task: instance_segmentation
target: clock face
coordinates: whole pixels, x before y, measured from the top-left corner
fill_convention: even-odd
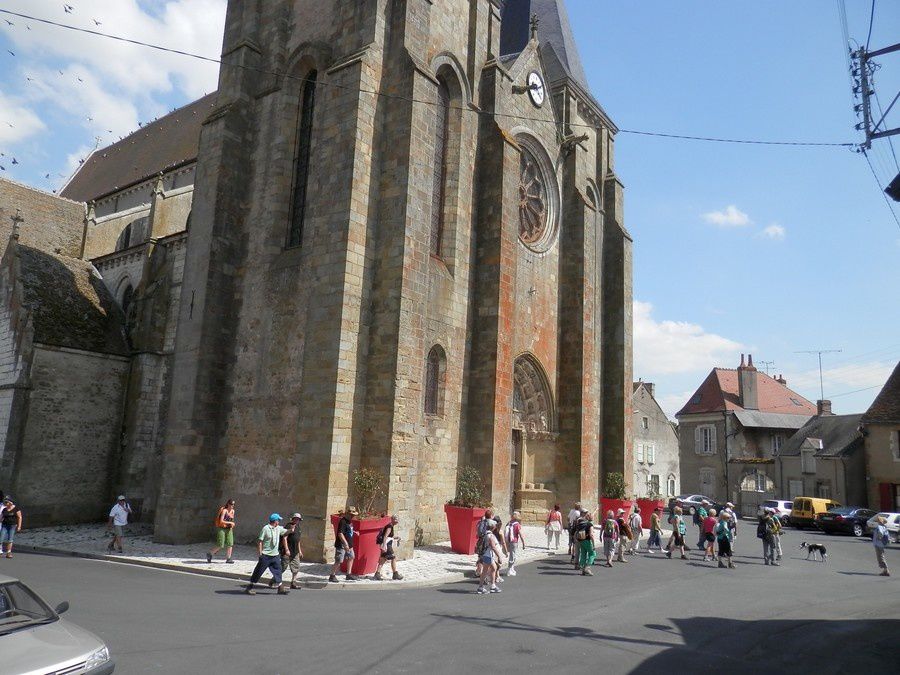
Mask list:
[[[527,81],[529,97],[535,106],[540,107],[543,103],[545,99],[545,90],[544,83],[539,73],[532,71],[528,76]]]

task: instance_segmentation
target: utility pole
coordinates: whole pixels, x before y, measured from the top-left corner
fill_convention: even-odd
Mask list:
[[[774,361],[759,361],[759,362],[765,369],[767,377],[770,374],[769,371],[771,367],[774,367],[775,363]]]
[[[842,352],[842,349],[822,349],[818,350],[797,351],[794,353],[803,354],[818,354],[818,361],[820,380],[820,400],[824,400],[823,372],[822,365],[822,354],[831,353],[838,353]]]
[[[862,116],[862,121],[856,125],[857,129],[863,131],[865,135],[865,140],[862,145],[863,150],[870,150],[872,140],[900,134],[900,127],[890,128],[881,128],[888,114],[900,97],[900,92],[896,94],[887,109],[883,111],[879,120],[873,124],[873,117],[871,105],[871,98],[875,93],[872,83],[872,76],[878,65],[871,61],[872,58],[900,51],[900,42],[885,48],[869,51],[864,46],[851,53],[851,75],[854,81],[853,94],[861,99],[861,103],[854,107],[856,112]]]

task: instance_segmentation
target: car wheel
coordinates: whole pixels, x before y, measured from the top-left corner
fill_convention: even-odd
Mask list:
[[[862,525],[858,524],[858,523],[853,525],[853,532],[854,536],[858,537],[862,537],[864,534],[864,530],[862,526]]]

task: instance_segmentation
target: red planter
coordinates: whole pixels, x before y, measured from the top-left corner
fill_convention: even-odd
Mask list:
[[[625,511],[626,515],[630,513],[633,502],[630,500],[622,500],[605,498],[601,498],[601,512],[598,517],[598,520],[605,519],[607,512],[611,510],[615,516],[620,508]]]
[[[359,520],[355,518],[351,521],[354,531],[353,544],[354,556],[353,565],[351,573],[360,576],[371,574],[376,571],[381,551],[376,539],[381,529],[391,521],[390,517]],[[331,522],[336,535],[338,523],[341,517],[337,515],[331,515]],[[348,561],[345,560],[341,567],[342,572],[347,573]]]
[[[640,514],[642,522],[642,527],[645,529],[649,529],[650,525],[650,518],[654,510],[658,508],[662,510],[665,508],[665,500],[641,499],[637,499],[637,505],[640,510]]]
[[[470,555],[474,554],[477,535],[477,523],[484,515],[486,508],[471,508],[461,507],[445,504],[444,508],[449,530],[452,550],[457,553]]]

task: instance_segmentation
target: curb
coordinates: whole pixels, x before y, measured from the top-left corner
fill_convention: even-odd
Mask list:
[[[25,552],[96,560],[156,569],[188,573],[204,576],[245,582],[249,582],[250,575],[236,572],[228,572],[184,565],[175,565],[110,555],[74,551],[22,544],[17,544],[15,549]],[[463,572],[452,572],[433,579],[417,581],[402,581],[366,582],[365,578],[361,578],[362,583],[342,581],[331,583],[326,580],[320,581],[303,580],[298,582],[302,589],[319,590],[403,590],[432,587],[472,579]],[[524,561],[520,560],[517,565],[528,564],[542,560],[547,556]]]

